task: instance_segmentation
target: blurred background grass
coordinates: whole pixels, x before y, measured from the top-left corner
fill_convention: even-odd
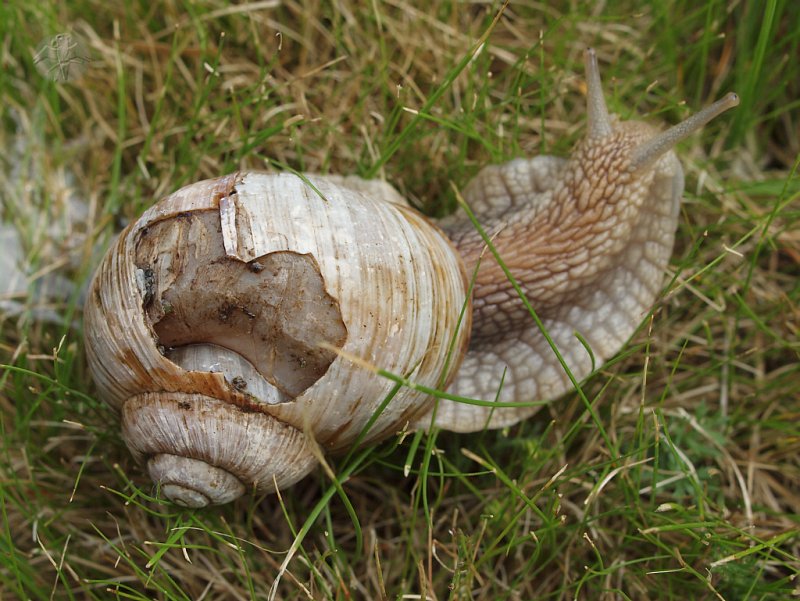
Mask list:
[[[516,2],[393,1],[127,2],[11,2],[0,5],[1,276],[0,281],[0,591],[5,598],[261,599],[306,599],[785,599],[800,595],[800,430],[798,156],[800,145],[800,17],[791,2]],[[291,169],[384,177],[429,215],[446,214],[454,204],[450,181],[462,188],[484,164],[541,153],[566,155],[585,127],[582,50],[596,47],[610,109],[624,117],[672,124],[731,89],[740,93],[742,104],[679,147],[688,181],[676,248],[663,299],[628,346],[585,385],[601,421],[598,427],[576,395],[566,395],[530,421],[500,432],[437,435],[431,469],[420,476],[419,436],[390,441],[358,456],[359,464],[331,459],[336,473],[353,470],[343,487],[356,519],[321,470],[283,494],[198,512],[178,510],[153,498],[154,490],[119,440],[117,416],[96,400],[86,373],[80,333],[82,295],[91,272],[114,233],[156,200],[186,183],[240,169]]]

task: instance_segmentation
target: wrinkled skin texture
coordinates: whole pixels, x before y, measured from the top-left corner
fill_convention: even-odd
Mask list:
[[[584,139],[568,160],[544,156],[485,169],[464,192],[464,200],[470,205],[578,382],[618,351],[646,316],[659,292],[672,249],[684,179],[679,162],[671,151],[663,156],[649,169],[634,174],[627,169],[630,150],[656,133],[650,126],[635,122],[616,123],[609,136]],[[450,391],[460,396],[506,402],[525,402],[555,399],[573,386],[559,360],[500,266],[488,252],[483,255],[474,288],[474,322],[472,342],[460,372]],[[443,428],[462,431],[509,425],[536,412],[537,406],[496,409],[441,400],[436,422]],[[469,272],[474,269],[486,243],[466,216],[455,216],[441,223],[463,256]],[[589,343],[591,356],[577,336]]]

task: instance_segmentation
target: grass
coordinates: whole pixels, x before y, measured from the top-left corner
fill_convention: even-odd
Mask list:
[[[1,213],[5,254],[22,266],[17,280],[0,289],[0,596],[5,599],[265,599],[272,591],[277,599],[787,599],[800,596],[800,283],[800,181],[797,177],[800,122],[799,17],[789,1],[617,3],[598,12],[592,3],[511,3],[492,29],[500,3],[404,2],[160,3],[12,2],[0,5]],[[627,347],[582,386],[592,410],[571,393],[514,428],[471,434],[410,435],[330,460],[337,484],[320,471],[279,496],[249,498],[226,507],[187,512],[161,502],[119,439],[117,416],[94,397],[81,347],[81,293],[111,236],[156,199],[191,181],[241,169],[298,169],[385,177],[430,215],[444,214],[456,204],[451,182],[461,188],[483,165],[537,152],[566,155],[585,127],[581,51],[587,45],[597,47],[610,110],[659,122],[674,122],[733,88],[743,103],[680,146],[688,184],[665,295]],[[39,44],[62,31],[84,39],[90,59],[82,76],[65,81],[33,59]]]

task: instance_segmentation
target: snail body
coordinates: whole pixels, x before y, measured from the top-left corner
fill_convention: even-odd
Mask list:
[[[123,439],[170,500],[191,507],[227,502],[253,489],[264,491],[287,487],[315,467],[320,452],[346,450],[369,427],[364,441],[377,440],[404,429],[437,425],[449,430],[468,431],[511,424],[532,414],[536,407],[490,407],[441,399],[433,415],[434,399],[408,386],[393,391],[394,383],[363,367],[362,362],[403,376],[422,387],[447,389],[455,395],[478,399],[525,402],[556,398],[569,389],[570,381],[552,349],[497,263],[489,258],[477,263],[485,242],[469,220],[459,215],[435,224],[409,207],[391,185],[349,177],[285,174],[238,173],[185,186],[152,207],[122,233],[97,270],[85,307],[85,334],[88,362],[100,396],[121,412]],[[575,377],[580,380],[617,351],[637,327],[657,296],[672,247],[683,183],[681,167],[670,147],[737,101],[733,94],[663,134],[640,122],[619,122],[606,113],[594,52],[586,51],[590,127],[570,159],[539,157],[486,168],[463,192]],[[469,296],[469,276],[477,268],[474,286]]]

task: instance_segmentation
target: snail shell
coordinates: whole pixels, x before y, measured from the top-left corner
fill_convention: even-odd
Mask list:
[[[190,507],[226,502],[255,486],[260,492],[290,485],[316,465],[314,444],[331,451],[350,446],[392,389],[393,383],[365,369],[356,368],[335,349],[433,388],[448,383],[459,362],[448,362],[451,340],[460,356],[469,339],[469,318],[459,325],[459,313],[468,303],[463,265],[445,235],[414,210],[346,187],[347,179],[319,177],[306,179],[290,174],[239,173],[187,186],[159,203],[123,232],[100,266],[91,288],[85,315],[87,353],[99,395],[121,411],[123,438],[170,499]],[[413,389],[402,388],[370,428],[366,441],[390,435],[425,414],[433,401]]]
[[[536,323],[500,263],[484,254],[485,238],[463,214],[440,221],[441,228],[410,208],[390,185],[347,177],[241,173],[188,185],[155,205],[120,235],[95,274],[84,313],[87,357],[100,396],[121,411],[123,437],[167,497],[180,504],[194,507],[227,502],[252,489],[267,491],[288,486],[312,470],[321,452],[348,448],[369,424],[365,442],[434,422],[449,430],[469,431],[512,424],[536,411],[530,402],[556,398],[614,354],[634,332],[656,299],[672,249],[683,185],[683,171],[671,147],[717,115],[739,103],[733,93],[665,132],[635,121],[622,122],[607,113],[594,52],[587,52],[588,132],[568,159],[543,156],[484,169],[464,194],[542,324]],[[433,401],[410,386],[399,389],[364,364],[399,374],[424,387],[444,388],[461,397],[526,403],[507,408],[441,400],[432,414]],[[476,275],[470,299],[466,273]],[[378,416],[375,411],[394,394]]]

